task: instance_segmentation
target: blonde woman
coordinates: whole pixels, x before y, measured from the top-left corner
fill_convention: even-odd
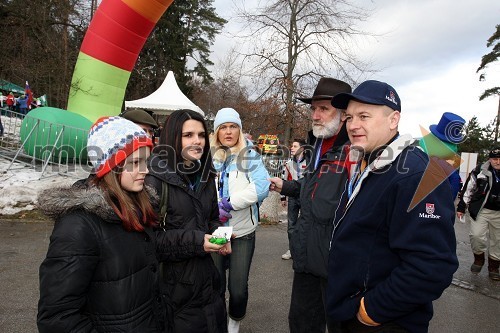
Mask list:
[[[222,278],[222,294],[226,292],[226,269],[228,272],[229,306],[228,310],[229,320],[228,329],[229,333],[238,332],[241,320],[245,317],[248,300],[248,278],[255,246],[255,231],[259,221],[258,205],[267,197],[269,186],[269,175],[258,153],[250,147],[253,145],[244,138],[240,116],[233,108],[224,108],[218,111],[214,123],[215,133],[211,140],[214,165],[218,176],[217,185],[219,204],[219,217],[221,222],[233,227],[233,232],[236,236],[231,241],[232,253],[226,256],[214,254],[212,256]]]

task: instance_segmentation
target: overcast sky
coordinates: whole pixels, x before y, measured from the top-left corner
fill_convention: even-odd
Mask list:
[[[491,51],[486,46],[486,41],[494,33],[496,24],[500,24],[500,0],[418,0],[354,0],[355,4],[376,9],[362,28],[384,36],[364,43],[363,49],[359,51],[361,58],[368,59],[381,71],[367,78],[388,82],[396,89],[402,101],[402,118],[400,124],[400,132],[421,136],[420,125],[427,129],[432,124],[436,124],[444,112],[453,112],[459,114],[468,122],[475,114],[484,126],[495,118],[498,107],[498,98],[491,97],[480,102],[478,97],[485,89],[500,85],[500,66],[498,62],[486,71],[486,82],[479,82],[476,70],[483,55]],[[238,27],[232,18],[233,0],[215,0],[214,4],[218,13],[229,21],[225,31],[234,31]],[[232,42],[224,32],[217,40],[213,48],[215,57],[221,60]],[[246,0],[246,6],[250,7],[259,0]],[[325,73],[327,77],[336,73]]]

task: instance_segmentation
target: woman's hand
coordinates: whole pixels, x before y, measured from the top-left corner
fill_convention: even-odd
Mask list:
[[[223,245],[223,246],[218,252],[219,254],[224,256],[232,253],[231,243],[230,241]],[[237,235],[233,233],[231,236],[231,239],[234,239],[236,236]]]
[[[210,240],[212,237],[213,236],[209,234],[205,234],[204,239],[204,243],[203,247],[205,252],[209,253],[213,252],[217,252],[225,246],[226,245],[218,245],[210,242]]]
[[[224,256],[230,254],[231,254],[232,251],[231,246],[231,242],[227,242],[227,243],[223,245],[223,246],[218,252],[219,254]]]

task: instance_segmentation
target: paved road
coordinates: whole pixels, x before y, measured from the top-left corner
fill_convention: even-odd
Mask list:
[[[23,222],[0,219],[0,333],[27,333],[36,332],[35,320],[38,295],[38,268],[45,255],[52,228],[52,223],[40,221]],[[260,225],[257,234],[257,244],[250,279],[250,298],[247,317],[242,323],[240,333],[288,333],[287,316],[292,278],[291,261],[281,260],[281,255],[287,248],[286,224],[269,225]],[[485,333],[498,332],[498,319],[500,315],[500,283],[488,281],[486,269],[479,275],[471,274],[468,269],[471,257],[466,224],[456,223],[458,253],[461,266],[455,275],[454,284],[447,289],[439,300],[435,302],[435,316],[430,325],[430,333],[455,332],[466,332]]]

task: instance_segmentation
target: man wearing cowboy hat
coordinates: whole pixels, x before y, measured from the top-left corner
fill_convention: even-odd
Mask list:
[[[146,110],[142,109],[133,109],[131,110],[127,110],[119,114],[124,118],[133,122],[140,126],[148,135],[152,140],[155,135],[155,130],[159,127],[156,121]],[[153,142],[154,144],[154,139]]]
[[[345,165],[345,153],[343,147],[347,140],[347,135],[341,116],[343,111],[332,106],[330,102],[333,96],[343,92],[348,93],[352,91],[350,85],[342,81],[331,78],[321,78],[311,98],[298,98],[303,102],[311,105],[312,133],[309,138],[308,165],[304,177],[298,180],[283,181],[279,178],[271,178],[271,184],[270,189],[279,192],[283,195],[298,198],[300,207],[300,215],[291,234],[289,245],[293,262],[294,276],[289,314],[289,327],[291,333],[319,332],[324,333],[327,323],[325,312],[324,299],[327,276],[327,268],[329,245],[330,239],[333,229],[332,221],[339,203],[341,194],[348,177]],[[328,324],[329,331],[333,333],[333,328]]]

